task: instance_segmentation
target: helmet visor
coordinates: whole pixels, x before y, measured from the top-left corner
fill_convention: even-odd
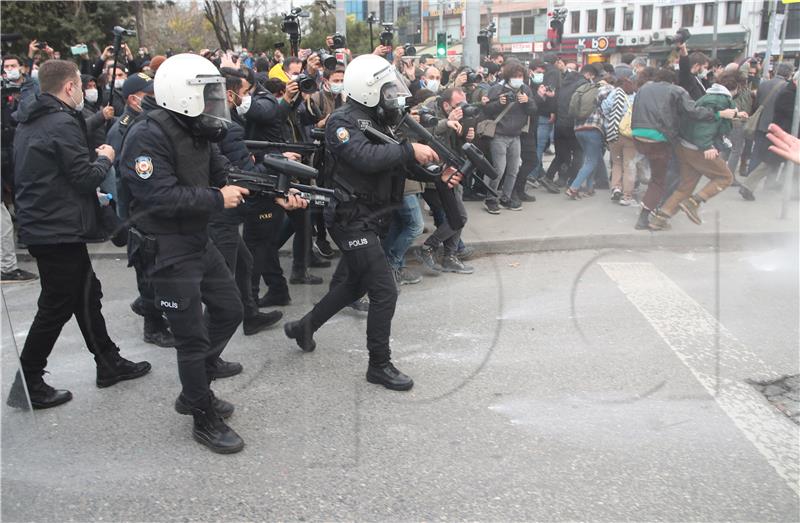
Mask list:
[[[221,76],[200,76],[190,80],[187,83],[198,85],[203,85],[203,100],[204,108],[201,114],[208,116],[215,119],[222,120],[226,122],[231,122],[230,113],[227,100],[225,85],[225,78]]]
[[[407,100],[411,97],[411,93],[403,82],[396,78],[385,84],[381,87],[381,105],[387,109],[401,109],[405,108]]]

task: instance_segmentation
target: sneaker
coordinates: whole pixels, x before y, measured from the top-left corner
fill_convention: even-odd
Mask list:
[[[635,203],[635,201],[632,197],[628,196],[623,196],[619,201],[619,205],[624,206],[630,206]]]
[[[679,203],[679,207],[687,216],[692,222],[698,225],[702,225],[702,220],[699,214],[699,210],[701,203],[695,196],[692,196]]]
[[[755,201],[755,197],[753,192],[746,187],[742,185],[739,189],[739,193],[745,201]]]
[[[475,271],[473,267],[464,265],[455,254],[449,254],[444,257],[442,261],[442,272],[450,272],[460,274],[471,274]]]
[[[326,240],[316,240],[312,245],[312,249],[314,253],[323,258],[333,258],[335,254],[334,250],[330,243]]]
[[[517,199],[521,202],[534,202],[536,201],[536,197],[534,195],[526,193],[523,189],[522,191],[518,191],[516,195]]]
[[[593,197],[596,193],[595,189],[588,189],[583,191],[579,191],[581,197],[587,198],[589,197]]]
[[[658,209],[656,212],[650,214],[649,221],[649,229],[652,231],[665,231],[671,229],[670,217]]]
[[[622,191],[618,188],[614,188],[612,191],[611,197],[611,201],[616,202],[622,201],[621,200],[623,196],[623,195]]]
[[[18,268],[8,272],[0,272],[0,280],[3,283],[14,283],[29,282],[38,279],[38,276],[35,274]]]
[[[420,283],[422,280],[422,276],[416,272],[406,267],[403,267],[396,271],[396,281],[401,285],[408,285]]]
[[[549,147],[544,150],[543,155],[549,156],[553,156],[555,154],[551,147]]]
[[[437,262],[434,256],[434,251],[432,247],[423,244],[416,253],[416,256],[419,261],[429,269],[433,271],[440,272],[442,269],[441,265]]]
[[[476,251],[473,247],[468,246],[464,246],[464,248],[456,252],[456,256],[462,261],[465,261],[470,259],[475,255]]]
[[[369,302],[368,297],[365,295],[359,299],[346,306],[352,309],[359,312],[369,312]]]
[[[513,198],[507,198],[501,197],[499,201],[500,205],[507,210],[514,211],[519,211],[522,209],[522,205],[520,201]]]
[[[535,189],[541,188],[541,184],[539,180],[535,178],[530,178],[526,180],[526,183],[531,187]]]
[[[581,196],[579,192],[580,191],[574,190],[570,187],[568,187],[565,191],[565,195],[570,199],[574,200],[578,200],[581,199]]]
[[[489,214],[493,214],[495,215],[500,214],[500,208],[496,200],[484,200],[484,206],[486,210]]]
[[[560,191],[558,186],[552,181],[544,177],[540,179],[541,184],[549,193],[554,194],[558,194]]]

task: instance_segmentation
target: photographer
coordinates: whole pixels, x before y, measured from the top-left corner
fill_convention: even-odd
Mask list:
[[[545,88],[543,97],[537,96],[537,115],[535,119],[536,125],[536,165],[530,176],[550,193],[556,194],[560,191],[548,178],[544,176],[543,155],[549,143],[556,119],[557,108],[556,89],[561,82],[560,71],[553,65],[538,60],[533,62],[530,67],[532,71],[531,80],[531,89],[538,94],[543,84]]]
[[[513,211],[521,210],[521,202],[512,196],[521,160],[520,135],[527,126],[530,118],[536,114],[537,107],[530,89],[525,83],[526,70],[524,66],[516,60],[509,60],[503,67],[503,81],[490,89],[488,94],[489,102],[486,108],[487,118],[496,119],[496,130],[490,146],[493,165],[500,175],[497,179],[485,181],[495,191],[503,178],[502,193],[498,201],[490,197],[485,200],[484,205],[489,214],[500,214],[500,206]]]
[[[710,61],[708,57],[702,53],[696,52],[689,55],[688,52],[686,42],[682,41],[678,46],[679,54],[679,79],[678,84],[686,90],[692,99],[696,101],[706,93],[706,87],[704,82],[708,74],[708,66]]]
[[[122,92],[124,84],[128,77],[128,72],[125,67],[118,64],[116,71],[114,71],[113,62],[107,65],[105,77],[105,87],[103,90],[103,98],[102,103],[107,105],[111,99],[111,90],[114,90],[113,102],[110,104],[114,107],[114,116],[121,116],[125,107],[125,98]]]

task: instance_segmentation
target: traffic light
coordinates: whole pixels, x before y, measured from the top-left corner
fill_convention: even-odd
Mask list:
[[[436,50],[437,58],[445,58],[447,54],[447,32],[438,32],[437,35],[437,41]]]
[[[550,26],[547,36],[550,41],[555,44],[560,44],[562,39],[565,19],[568,11],[565,9],[559,9],[547,15],[551,17]]]

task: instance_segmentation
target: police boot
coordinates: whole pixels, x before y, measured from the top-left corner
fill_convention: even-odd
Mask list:
[[[212,404],[215,411],[224,419],[230,418],[234,412],[235,408],[231,403],[216,397],[212,391],[210,391]],[[184,415],[188,415],[192,414],[192,409],[185,401],[183,394],[181,393],[176,400],[174,406],[177,413]]]
[[[377,365],[369,364],[366,376],[367,382],[382,385],[387,389],[399,391],[409,391],[413,386],[413,380],[408,376],[396,369],[392,363],[390,362],[382,365]]]
[[[195,408],[190,409],[194,419],[194,425],[192,431],[193,438],[198,442],[206,446],[213,452],[223,454],[230,454],[240,452],[244,447],[244,442],[240,436],[231,428],[225,423],[220,415],[215,409],[210,397],[205,409]]]
[[[70,401],[73,398],[71,392],[67,390],[61,390],[55,389],[44,382],[42,378],[42,373],[37,375],[30,375],[26,377],[28,394],[30,398],[30,405],[34,409],[44,409],[54,407]],[[28,410],[29,406],[25,393],[25,387],[20,373],[18,370],[7,400],[7,405],[16,408]]]
[[[118,348],[114,348],[104,353],[95,356],[95,360],[97,365],[96,384],[98,388],[103,388],[111,386],[121,381],[135,379],[146,375],[151,369],[151,364],[146,361],[135,363],[120,356]]]
[[[244,319],[243,324],[243,331],[245,336],[257,334],[265,329],[274,325],[282,319],[283,313],[279,311],[273,311],[266,313],[259,312],[254,316]]]
[[[642,208],[638,219],[635,226],[635,230],[649,230],[649,218],[650,212],[647,208]]]
[[[143,339],[144,342],[166,348],[170,348],[175,346],[175,339],[169,328],[165,319],[160,316],[144,316]]]
[[[313,331],[309,320],[305,317],[298,321],[284,323],[284,331],[287,337],[295,340],[298,346],[305,352],[311,352],[315,350],[316,344],[313,338]]]
[[[218,357],[213,366],[209,368],[209,377],[212,379],[219,379],[231,377],[240,374],[243,370],[243,366],[237,362],[228,362]]]

